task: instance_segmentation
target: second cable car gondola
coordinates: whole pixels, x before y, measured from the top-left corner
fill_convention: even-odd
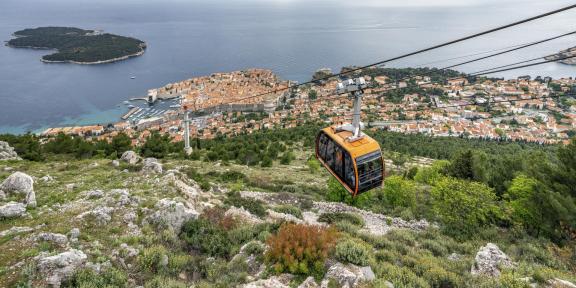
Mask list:
[[[355,80],[349,80],[344,84],[339,82],[338,89],[340,93],[351,93],[354,98],[354,116],[353,123],[329,127],[323,129],[319,133],[316,139],[316,157],[321,163],[346,189],[353,197],[357,196],[365,192],[382,185],[384,178],[384,163],[379,143],[361,131],[362,125],[360,121],[360,111],[362,92],[366,85],[363,77]]]

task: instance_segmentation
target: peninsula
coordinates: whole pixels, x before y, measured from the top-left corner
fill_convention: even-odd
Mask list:
[[[124,60],[133,57],[142,55],[146,48],[145,42],[134,38],[105,33],[97,30],[85,30],[77,28],[67,27],[40,27],[32,29],[26,29],[18,31],[12,35],[17,38],[12,39],[6,43],[7,46],[17,48],[48,49],[57,49],[56,53],[43,56],[40,60],[46,63],[64,63],[87,64],[101,64]]]

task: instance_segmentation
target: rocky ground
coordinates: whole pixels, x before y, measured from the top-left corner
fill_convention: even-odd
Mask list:
[[[247,223],[271,223],[288,221],[313,225],[327,225],[317,221],[320,214],[330,212],[346,212],[359,215],[366,223],[358,233],[380,238],[393,231],[409,231],[420,234],[436,227],[424,220],[408,221],[359,209],[339,203],[330,203],[309,197],[298,188],[324,185],[299,162],[291,166],[265,169],[231,165],[226,167],[195,161],[159,161],[152,158],[142,159],[135,153],[127,152],[119,160],[53,161],[45,163],[18,161],[17,155],[9,155],[10,161],[0,162],[0,287],[7,287],[25,284],[34,287],[59,287],[81,269],[89,269],[99,274],[113,265],[128,272],[128,286],[134,287],[146,285],[138,274],[136,258],[143,254],[146,241],[157,234],[151,227],[163,226],[177,236],[186,221],[197,218],[207,208],[222,205],[227,191],[240,189],[242,198],[262,200],[268,207],[265,216],[253,215],[241,206],[228,205],[226,214]],[[372,267],[341,263],[331,260],[323,280],[317,281],[311,277],[302,280],[290,274],[272,275],[263,272],[265,268],[262,262],[245,250],[245,245],[231,262],[238,258],[247,263],[249,274],[243,287],[302,287],[369,287],[376,277]],[[242,185],[213,183],[208,190],[204,190],[183,171],[189,168],[205,168],[204,172],[241,171],[256,181],[283,183],[284,193],[268,192],[263,189],[246,190]],[[454,253],[447,258],[451,261],[462,259],[474,259],[469,267],[470,273],[498,277],[500,269],[517,265],[496,244],[487,243],[474,254],[465,255]],[[301,201],[310,201],[309,209],[303,209],[301,217],[274,211],[275,207],[287,204],[297,205]],[[547,286],[554,287],[576,287],[565,280],[556,279]],[[181,282],[191,284],[196,276],[183,272],[177,275]],[[394,287],[391,282],[381,279],[377,287]],[[172,259],[165,255],[159,262],[167,267]],[[297,183],[304,183],[309,186],[298,186]],[[263,246],[263,242],[253,242]]]

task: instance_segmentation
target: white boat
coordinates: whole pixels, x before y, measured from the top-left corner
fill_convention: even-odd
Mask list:
[[[135,76],[131,76],[130,79],[136,79],[136,77]]]

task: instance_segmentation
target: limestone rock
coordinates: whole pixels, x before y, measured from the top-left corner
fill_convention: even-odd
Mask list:
[[[304,221],[290,214],[280,213],[269,209],[267,210],[268,218],[269,222],[292,222],[298,224],[303,223]]]
[[[160,164],[156,158],[147,158],[144,160],[144,164],[142,170],[142,171],[146,173],[153,173],[162,174],[163,170],[163,167],[161,163]]]
[[[10,146],[7,142],[1,141],[0,142],[0,161],[13,160],[22,160],[17,154],[14,150],[14,148]]]
[[[337,262],[329,268],[325,276],[325,280],[331,279],[335,280],[341,287],[349,287],[347,288],[357,287],[360,283],[374,280],[375,276],[370,266],[361,267],[351,264],[345,265],[341,263]]]
[[[227,216],[232,217],[245,223],[255,224],[259,224],[265,222],[259,218],[255,215],[251,214],[250,212],[246,210],[242,207],[241,208],[237,208],[232,206],[225,212],[225,216]]]
[[[90,211],[85,212],[77,216],[79,218],[91,217],[94,222],[98,225],[102,226],[107,224],[111,219],[111,214],[114,210],[114,208],[102,206],[94,209]]]
[[[14,218],[21,217],[26,214],[26,207],[24,204],[16,202],[10,202],[2,206],[0,206],[0,218]]]
[[[41,233],[36,236],[36,241],[45,241],[53,243],[63,247],[67,245],[68,241],[67,237],[65,235],[56,233]]]
[[[46,183],[54,181],[54,178],[53,177],[49,175],[46,175],[42,177],[41,176],[40,180]]]
[[[481,274],[490,276],[494,277],[498,277],[500,273],[499,267],[513,267],[515,264],[511,260],[505,253],[500,250],[498,246],[492,243],[489,243],[485,246],[480,248],[476,255],[474,264],[471,269],[471,273],[475,275]]]
[[[30,232],[34,230],[33,228],[29,227],[24,227],[16,226],[6,230],[0,232],[0,238],[3,237],[15,234],[24,233]]]
[[[458,255],[460,254],[454,252],[454,253],[451,254],[446,258],[451,261],[456,261],[460,260],[461,256],[462,255]]]
[[[87,199],[95,199],[102,198],[104,196],[104,192],[101,190],[90,190],[92,191],[87,191],[85,194]]]
[[[175,186],[182,194],[183,194],[190,198],[194,198],[198,196],[200,194],[199,189],[196,188],[188,185],[182,181],[177,179],[173,182]]]
[[[118,167],[120,166],[120,162],[117,160],[113,160],[111,163],[112,166],[114,167]]]
[[[564,280],[558,278],[554,278],[547,281],[547,283],[550,287],[559,288],[576,288],[576,286],[574,283]]]
[[[46,283],[54,287],[60,287],[61,283],[74,274],[74,272],[84,264],[87,258],[86,254],[79,250],[71,249],[67,251],[53,256],[41,256],[39,257],[37,266],[40,273],[44,278]]]
[[[239,287],[246,288],[290,288],[289,284],[292,278],[293,278],[292,275],[288,274],[282,274],[277,276],[273,276],[267,279],[263,279],[248,283],[241,286]]]
[[[314,278],[311,276],[310,276],[304,280],[298,287],[299,288],[318,288],[319,286],[316,282]]]
[[[137,163],[140,161],[140,157],[133,151],[127,151],[122,154],[121,159],[122,160],[132,165]]]
[[[35,191],[31,190],[33,191],[29,191],[26,196],[26,202],[27,207],[35,208],[37,205],[35,194]]]
[[[156,210],[153,214],[146,218],[151,223],[158,225],[166,225],[172,228],[177,234],[180,233],[183,223],[189,220],[198,218],[199,213],[193,209],[187,208],[183,203],[179,202],[169,199],[160,199],[155,206]]]
[[[7,177],[0,186],[0,189],[9,194],[13,193],[20,194],[27,194],[33,190],[33,186],[34,182],[31,176],[21,172],[16,172]]]
[[[73,242],[78,242],[78,238],[80,237],[80,230],[77,228],[73,228],[69,233],[70,237],[70,241]]]

